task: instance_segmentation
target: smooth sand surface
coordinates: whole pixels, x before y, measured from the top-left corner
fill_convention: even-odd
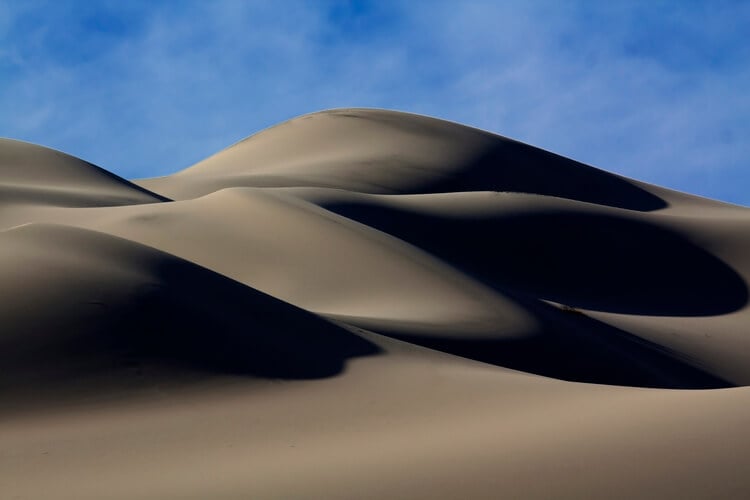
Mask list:
[[[383,110],[343,109],[306,115],[260,132],[173,176],[128,181],[84,161],[50,149],[13,140],[0,142],[0,498],[750,498],[750,351],[748,289],[750,278],[750,210],[634,181],[488,132],[432,118]]]

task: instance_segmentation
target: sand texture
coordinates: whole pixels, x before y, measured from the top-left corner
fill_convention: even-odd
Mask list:
[[[182,171],[166,177],[128,181],[84,161],[43,147],[8,139],[0,141],[0,498],[130,499],[285,498],[750,498],[750,307],[750,210],[634,181],[491,133],[432,118],[384,110],[340,109],[306,115],[262,131]]]

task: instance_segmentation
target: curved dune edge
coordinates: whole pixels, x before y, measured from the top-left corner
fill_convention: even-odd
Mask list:
[[[97,166],[59,151],[22,141],[0,138],[0,206],[11,204],[23,204],[74,207],[93,206],[91,207],[129,205],[167,201],[167,198],[149,191]]]
[[[0,368],[0,420],[0,482],[5,495],[33,498],[440,497],[600,497],[742,497],[750,495],[745,462],[750,396],[748,284],[750,280],[750,210],[641,183],[490,133],[433,118],[385,110],[341,109],[302,116],[256,134],[175,175],[130,182],[75,157],[19,141],[0,140]]]

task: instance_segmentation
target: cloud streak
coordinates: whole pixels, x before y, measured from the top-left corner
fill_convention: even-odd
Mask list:
[[[283,6],[264,2],[107,2],[96,4],[74,2],[22,2],[0,7],[0,70],[5,75],[0,86],[0,134],[56,147],[106,167],[126,177],[161,175],[183,168],[253,132],[293,116],[325,108],[347,106],[386,107],[433,115],[485,128],[628,176],[738,203],[750,204],[747,137],[750,118],[750,43],[742,30],[750,20],[750,7],[741,3],[632,3],[608,9],[591,2],[471,2],[459,6],[452,2],[285,2]]]

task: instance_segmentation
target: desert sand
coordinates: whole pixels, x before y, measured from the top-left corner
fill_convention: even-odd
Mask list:
[[[67,154],[13,139],[0,139],[0,496],[4,498],[326,498],[750,498],[750,307],[750,210],[635,181],[485,131],[427,117],[385,110],[339,109],[305,115],[260,132],[174,175],[130,181]]]

